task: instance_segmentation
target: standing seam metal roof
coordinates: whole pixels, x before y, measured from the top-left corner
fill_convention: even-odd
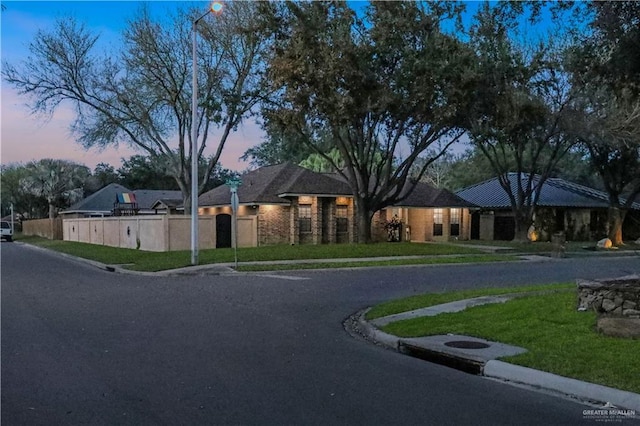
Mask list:
[[[608,208],[608,196],[604,192],[558,178],[549,178],[543,185],[537,205],[545,207]],[[509,197],[497,178],[494,178],[460,190],[456,194],[462,198],[483,208],[504,209],[511,207]],[[508,177],[513,193],[517,193],[517,173],[509,173]],[[540,176],[533,176],[533,185],[539,185]],[[631,206],[635,209],[640,209],[640,204],[636,202]],[[528,178],[524,174],[523,179]]]

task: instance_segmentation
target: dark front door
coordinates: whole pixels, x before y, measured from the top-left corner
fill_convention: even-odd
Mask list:
[[[496,216],[494,219],[494,240],[501,240],[510,241],[514,239],[515,233],[515,221],[513,217],[505,216]]]
[[[216,248],[231,248],[231,215],[225,214],[218,214],[216,217]]]
[[[474,212],[471,216],[471,234],[470,236],[471,240],[479,240],[480,238],[480,212]]]

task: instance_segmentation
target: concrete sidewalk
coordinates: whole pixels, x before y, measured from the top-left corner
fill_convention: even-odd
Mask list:
[[[402,353],[470,373],[529,387],[549,391],[573,398],[585,403],[635,411],[634,418],[640,418],[640,394],[630,392],[596,384],[590,383],[500,361],[499,358],[525,353],[526,349],[473,337],[449,334],[416,338],[401,338],[381,331],[378,327],[400,320],[449,312],[458,312],[468,307],[491,303],[503,303],[518,295],[503,295],[482,297],[458,301],[375,319],[370,322],[365,319],[366,309],[352,316],[352,322],[357,332],[369,340]]]

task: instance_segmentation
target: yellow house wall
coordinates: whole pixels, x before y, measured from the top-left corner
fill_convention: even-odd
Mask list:
[[[238,234],[238,247],[257,247],[258,243],[257,238],[257,216],[253,215],[254,216],[240,216],[237,218],[238,222],[238,226],[237,230]]]
[[[376,220],[381,223],[385,220],[390,220],[393,216],[397,214],[399,219],[403,222],[402,240],[405,241],[407,237],[406,228],[409,227],[409,240],[415,242],[438,241],[448,241],[455,237],[451,237],[450,219],[451,215],[449,208],[443,208],[443,236],[433,236],[434,208],[389,208],[380,212],[380,218]],[[461,209],[460,230],[458,240],[466,240],[470,239],[470,232],[471,216],[468,209]],[[386,240],[386,233],[384,236]]]

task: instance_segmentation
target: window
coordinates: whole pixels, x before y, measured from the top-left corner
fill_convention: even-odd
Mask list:
[[[433,235],[436,236],[442,236],[443,234],[443,210],[441,209],[434,209],[433,220]]]
[[[451,209],[450,212],[450,235],[453,236],[459,236],[460,234],[460,228],[461,210],[459,209]]]
[[[302,204],[298,206],[299,218],[299,229],[300,233],[311,233],[311,204]]]
[[[348,233],[348,227],[349,223],[348,218],[348,206],[344,205],[336,205],[336,233]]]

